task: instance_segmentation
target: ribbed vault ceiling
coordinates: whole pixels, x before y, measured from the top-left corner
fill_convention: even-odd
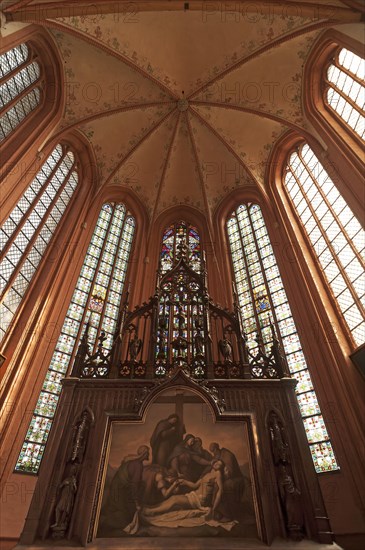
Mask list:
[[[303,66],[314,41],[327,27],[359,21],[361,14],[354,8],[356,2],[336,1],[318,2],[257,2],[213,3],[191,2],[185,11],[183,2],[111,2],[100,0],[92,3],[80,1],[25,0],[16,2],[3,2],[8,20],[37,23],[48,29],[58,47],[63,64],[66,89],[63,120],[53,133],[61,135],[68,129],[78,129],[89,140],[97,160],[98,188],[115,184],[132,189],[144,204],[151,219],[172,205],[190,205],[200,210],[210,221],[218,204],[231,191],[251,183],[264,187],[264,174],[271,149],[279,137],[289,129],[309,131],[302,109],[302,88]],[[231,6],[239,6],[239,10],[232,14]]]

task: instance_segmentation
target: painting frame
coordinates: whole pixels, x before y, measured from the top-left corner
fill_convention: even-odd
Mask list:
[[[111,457],[116,453],[115,446],[116,433],[121,430],[127,438],[127,432],[133,429],[134,435],[139,431],[147,430],[146,423],[156,423],[157,416],[150,413],[156,405],[159,397],[170,392],[182,393],[194,395],[201,406],[210,411],[211,425],[218,434],[224,429],[227,433],[228,422],[236,433],[241,432],[240,443],[242,447],[246,441],[246,452],[247,464],[250,482],[250,490],[252,494],[252,503],[255,526],[255,533],[254,538],[263,540],[262,524],[261,501],[258,493],[257,450],[255,446],[255,420],[251,413],[229,414],[217,415],[210,403],[200,392],[195,392],[190,388],[180,388],[174,387],[159,394],[145,409],[143,415],[119,414],[111,412],[107,414],[108,419],[105,434],[102,454],[100,459],[98,480],[95,495],[92,520],[89,533],[89,540],[104,538],[114,538],[113,534],[105,537],[100,533],[99,528],[102,515],[103,502],[105,503],[105,493],[107,485],[108,468],[111,464]],[[128,454],[130,449],[124,450]],[[138,443],[137,438],[133,443]]]

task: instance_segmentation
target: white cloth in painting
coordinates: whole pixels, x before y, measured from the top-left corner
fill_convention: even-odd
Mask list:
[[[141,520],[144,525],[149,525],[159,527],[177,528],[178,527],[199,527],[204,525],[208,525],[212,527],[221,527],[228,531],[229,531],[239,522],[235,521],[225,522],[224,523],[213,519],[206,520],[206,516],[209,512],[211,508],[201,506],[199,499],[194,490],[186,495],[194,506],[194,509],[182,509],[168,512],[154,516],[144,516],[142,511],[136,513],[131,523],[123,529],[128,534],[132,535],[137,533],[139,529]]]

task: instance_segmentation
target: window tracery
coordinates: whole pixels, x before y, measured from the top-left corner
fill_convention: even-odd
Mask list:
[[[33,51],[27,44],[23,43],[6,52],[0,56],[0,143],[32,112],[40,105],[42,93],[41,68]]]
[[[26,436],[15,468],[17,472],[37,473],[39,468],[52,424],[61,390],[61,381],[73,363],[79,342],[88,323],[88,342],[90,349],[96,351],[98,336],[103,335],[103,348],[106,353],[111,352],[117,326],[121,300],[135,228],[135,221],[122,204],[106,203],[101,209],[66,315]]]
[[[162,246],[160,260],[160,272],[163,275],[172,268],[178,257],[178,244],[184,239],[188,247],[188,261],[191,268],[198,273],[201,273],[202,266],[201,265],[201,246],[199,233],[195,227],[182,221],[169,225],[169,227],[164,232],[162,240]]]
[[[0,331],[0,341],[2,341],[12,321],[45,254],[49,244],[78,184],[78,176],[74,154],[65,147],[59,144],[54,149],[32,182],[28,187],[0,229],[0,245],[2,251],[0,257],[0,298],[1,302],[0,309],[2,324]]]
[[[262,213],[261,208],[255,204],[249,203],[240,205],[232,214],[227,223],[227,229],[230,247],[242,325],[247,338],[247,345],[252,355],[258,354],[261,345],[268,354],[273,342],[272,323],[275,328],[285,354],[291,374],[298,382],[296,390],[298,402],[314,464],[317,472],[336,470],[338,466],[325,424],[321,412],[298,334]]]
[[[200,274],[202,273],[202,267],[201,246],[199,233],[195,227],[183,221],[172,223],[163,233],[160,260],[160,274],[163,276],[172,269],[182,256],[192,270]],[[174,342],[181,338],[188,342],[188,328],[184,324],[189,317],[189,339],[190,345],[186,344],[190,358],[192,355],[192,342],[197,338],[192,335],[196,329],[195,325],[198,325],[198,333],[200,334],[202,318],[202,310],[201,303],[196,302],[192,308],[188,307],[188,293],[184,290],[183,279],[176,287],[176,293],[174,297],[174,303],[170,303],[168,299],[168,292],[162,294],[160,298],[159,311],[159,316],[167,322],[165,329],[172,331],[172,337]],[[161,364],[156,370],[156,375],[166,375],[166,368]],[[163,352],[157,345],[156,348],[156,354],[167,354],[167,345],[165,341]],[[170,307],[173,312],[172,318],[172,326],[169,330],[167,319],[170,317]],[[176,346],[173,351],[174,361],[179,355],[179,351]],[[184,329],[179,330],[182,322]],[[200,365],[197,369],[203,370]]]
[[[326,171],[308,144],[302,144],[289,158],[284,179],[285,188],[306,234],[318,262],[356,345],[362,344],[365,339],[365,283],[364,279],[365,259],[365,235],[363,229]]]

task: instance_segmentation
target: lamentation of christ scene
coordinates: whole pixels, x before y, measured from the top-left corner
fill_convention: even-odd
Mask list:
[[[161,395],[149,409],[144,423],[114,423],[97,537],[151,536],[257,536],[250,475],[247,427],[244,422],[214,423],[207,405],[191,392]]]

